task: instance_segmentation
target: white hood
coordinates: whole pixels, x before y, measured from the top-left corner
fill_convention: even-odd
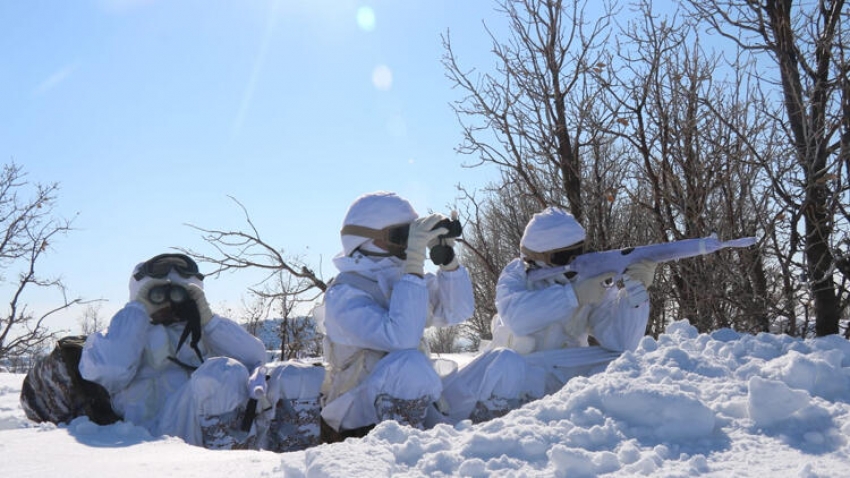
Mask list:
[[[167,276],[162,278],[154,278],[146,276],[137,281],[134,276],[140,269],[143,266],[144,262],[135,265],[129,281],[129,302],[137,299],[138,292],[143,285],[151,281],[157,281],[178,284],[185,286],[189,284],[194,284],[203,289],[203,282],[195,276],[188,278],[183,277],[173,270],[171,270]]]

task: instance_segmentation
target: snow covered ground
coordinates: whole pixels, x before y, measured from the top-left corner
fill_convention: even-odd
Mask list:
[[[269,476],[306,477],[461,476],[533,476],[578,477],[602,476],[727,477],[850,477],[850,343],[839,336],[808,341],[770,334],[751,336],[724,329],[709,335],[699,334],[686,322],[677,322],[660,339],[645,338],[639,349],[616,360],[604,374],[572,380],[563,390],[491,422],[473,426],[466,421],[454,427],[442,426],[424,432],[402,427],[393,422],[381,424],[367,437],[289,454],[246,451],[208,451],[169,437],[152,437],[143,429],[122,422],[101,427],[81,418],[66,426],[37,425],[28,421],[17,403],[23,376],[0,372],[0,475],[21,478],[60,473],[64,477],[98,477],[147,478],[154,476],[204,477]]]

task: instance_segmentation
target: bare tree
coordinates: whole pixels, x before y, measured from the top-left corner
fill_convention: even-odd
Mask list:
[[[299,306],[307,302],[301,298],[298,291],[303,287],[303,281],[291,275],[280,272],[276,277],[274,286],[268,287],[262,298],[270,300],[273,304],[273,309],[277,310],[281,320],[278,335],[281,341],[280,346],[280,360],[298,358],[315,357],[321,355],[321,336],[318,334],[315,321],[310,317],[295,314]]]
[[[495,286],[502,268],[519,254],[519,242],[526,224],[533,214],[548,206],[557,206],[569,211],[580,221],[585,222],[586,205],[583,193],[589,162],[599,157],[583,153],[605,142],[591,126],[604,120],[596,116],[604,112],[597,107],[597,96],[603,89],[593,72],[600,68],[614,7],[606,2],[602,14],[592,22],[585,15],[586,2],[563,2],[559,0],[506,0],[496,2],[498,11],[503,12],[508,20],[509,38],[498,38],[491,32],[492,48],[497,64],[494,72],[477,73],[461,66],[452,46],[450,34],[445,33],[443,63],[452,85],[462,92],[462,98],[452,105],[463,131],[463,141],[457,152],[477,158],[470,166],[495,166],[501,172],[501,179],[488,187],[482,199],[460,187],[468,206],[461,214],[465,222],[463,258],[472,275],[476,304],[475,316],[465,325],[464,335],[476,345],[480,339],[490,339],[490,322],[495,311]]]
[[[465,137],[458,152],[476,156],[478,164],[495,164],[502,172],[506,182],[518,182],[520,190],[538,203],[538,210],[549,205],[557,205],[570,211],[581,222],[583,218],[581,150],[587,145],[598,141],[595,129],[589,128],[595,96],[600,89],[590,72],[600,64],[611,16],[611,7],[591,23],[584,15],[586,2],[567,2],[566,6],[561,0],[507,0],[497,2],[498,8],[508,18],[510,30],[509,39],[498,39],[491,34],[494,53],[498,64],[495,72],[475,76],[460,65],[453,50],[449,33],[444,34],[444,66],[451,83],[463,92],[464,97],[453,105]]]
[[[263,239],[250,218],[244,206],[235,199],[231,198],[243,212],[247,226],[247,230],[226,231],[217,229],[207,229],[192,225],[189,226],[203,233],[204,240],[215,248],[219,255],[214,256],[187,249],[180,250],[199,261],[214,264],[217,268],[209,275],[215,275],[228,271],[250,269],[266,271],[266,276],[249,291],[263,301],[263,307],[277,307],[283,320],[280,333],[281,341],[281,354],[286,358],[300,354],[301,349],[295,344],[299,331],[305,330],[306,325],[298,323],[292,315],[298,306],[312,302],[327,289],[327,284],[309,267],[298,257],[289,257],[281,250],[276,249]]]
[[[480,340],[491,340],[491,321],[496,312],[495,303],[495,291],[498,278],[504,266],[519,255],[519,245],[525,226],[533,214],[539,211],[539,203],[523,193],[516,183],[508,181],[500,187],[494,185],[488,191],[488,198],[481,200],[461,189],[466,195],[464,201],[466,205],[461,214],[466,225],[464,231],[463,247],[459,252],[471,276],[476,307],[473,316],[462,325],[462,334],[471,344],[471,348],[477,349]]]
[[[268,319],[270,310],[270,301],[263,297],[251,292],[253,299],[250,303],[246,303],[244,299],[242,301],[242,308],[243,312],[241,315],[242,319],[241,322],[249,333],[255,336],[259,336],[261,327],[264,321]]]
[[[106,322],[100,315],[101,305],[100,303],[88,303],[79,322],[80,323],[81,333],[84,335],[89,335],[97,332],[105,328]]]
[[[425,335],[429,348],[432,353],[456,353],[460,351],[458,341],[460,337],[458,325],[448,327],[430,328],[425,330]]]
[[[794,159],[794,169],[777,169],[775,164],[763,165],[772,175],[775,195],[784,202],[791,216],[791,228],[801,226],[806,279],[814,303],[815,327],[818,336],[838,333],[842,296],[848,294],[836,280],[836,273],[847,274],[839,244],[847,237],[841,232],[848,229],[847,207],[850,148],[850,66],[847,52],[850,16],[845,0],[821,0],[796,4],[789,0],[715,0],[705,1],[689,0],[688,4],[711,28],[755,56],[770,58],[775,68],[762,70],[766,73],[758,78],[765,84],[777,85],[776,93],[785,113],[775,119],[782,123],[788,147],[788,155]]]
[[[295,287],[291,293],[299,295],[316,290],[320,293],[326,290],[327,284],[322,280],[299,258],[287,258],[284,252],[275,248],[264,240],[254,225],[245,207],[237,199],[230,197],[242,211],[248,227],[247,231],[238,230],[228,231],[217,229],[208,229],[189,224],[188,226],[202,233],[204,240],[215,248],[219,255],[215,257],[189,249],[179,249],[184,253],[200,261],[216,265],[216,269],[208,275],[217,275],[223,272],[247,269],[257,269],[268,272],[261,284],[273,278],[280,272],[284,272],[300,280],[299,287]]]
[[[71,230],[71,221],[60,218],[55,214],[57,184],[42,185],[29,182],[21,167],[13,163],[4,166],[0,178],[0,231],[4,231],[0,239],[0,281],[11,289],[7,310],[0,316],[0,358],[15,358],[43,350],[53,337],[46,324],[47,319],[55,314],[81,302],[80,298],[68,299],[65,286],[59,278],[46,278],[37,274],[37,266],[45,254],[50,251],[54,240]],[[29,311],[25,297],[34,288],[54,289],[61,295],[61,304],[39,315]]]
[[[611,86],[603,98],[615,122],[598,125],[617,139],[618,156],[630,164],[625,184],[614,183],[628,200],[617,208],[623,216],[603,227],[620,240],[627,238],[634,242],[664,242],[714,234],[725,238],[757,235],[760,217],[765,214],[766,205],[757,194],[761,178],[748,139],[764,137],[765,118],[749,109],[751,93],[735,68],[727,79],[718,54],[702,49],[701,39],[694,26],[680,19],[676,11],[670,16],[655,14],[649,1],[636,2],[638,12],[615,37],[615,47],[600,74],[602,82]],[[741,330],[767,331],[769,325],[765,309],[766,283],[764,267],[756,252],[725,252],[663,266],[655,291],[676,301],[653,301],[652,330],[660,329],[670,312],[659,307],[672,307],[676,316],[685,317],[703,331],[733,326]]]
[[[469,328],[488,338],[498,272],[516,254],[526,220],[546,205],[569,209],[586,228],[589,247],[600,250],[718,234],[725,238],[757,235],[764,224],[759,219],[774,212],[775,205],[764,199],[765,176],[758,163],[779,153],[767,147],[775,130],[769,115],[747,107],[757,96],[744,75],[721,81],[723,72],[718,55],[702,50],[694,25],[678,16],[659,17],[648,0],[633,2],[638,14],[621,24],[617,5],[605,2],[592,22],[585,13],[588,3],[551,0],[515,0],[496,3],[508,18],[510,32],[505,40],[492,37],[497,65],[493,74],[462,70],[446,34],[444,62],[450,80],[463,96],[454,106],[465,135],[459,151],[476,156],[478,165],[496,166],[502,179],[484,190],[484,199],[461,189],[467,203],[464,259],[475,281],[477,313]],[[775,297],[775,283],[762,254],[755,250],[723,252],[662,267],[653,290],[650,331],[659,334],[670,319],[686,317],[703,330],[729,326],[758,332],[769,328],[768,299]]]

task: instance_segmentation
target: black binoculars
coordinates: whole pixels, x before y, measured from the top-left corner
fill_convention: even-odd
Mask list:
[[[159,305],[169,301],[175,304],[181,303],[188,299],[189,297],[187,290],[182,286],[174,284],[165,284],[152,287],[148,293],[148,299],[152,304]]]
[[[441,235],[438,237],[442,239],[449,238],[456,238],[462,236],[462,226],[459,220],[446,218],[438,222],[432,229],[433,230],[441,228],[445,228],[449,231],[445,234]]]
[[[448,238],[456,238],[462,236],[462,226],[459,220],[446,218],[438,222],[432,229],[445,228],[448,232],[439,236],[439,243],[430,249],[429,254],[431,261],[436,265],[447,265],[455,258],[455,253],[452,247],[444,244],[444,240]]]

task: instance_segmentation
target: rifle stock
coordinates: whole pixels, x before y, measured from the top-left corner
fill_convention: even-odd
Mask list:
[[[569,264],[565,266],[550,267],[530,270],[527,278],[532,281],[537,281],[565,274],[569,277],[587,278],[606,273],[611,273],[621,276],[630,265],[645,260],[660,263],[712,253],[725,248],[742,248],[752,246],[756,241],[755,237],[747,237],[724,241],[719,241],[715,235],[702,238],[689,239],[664,243],[582,254],[578,256]]]

